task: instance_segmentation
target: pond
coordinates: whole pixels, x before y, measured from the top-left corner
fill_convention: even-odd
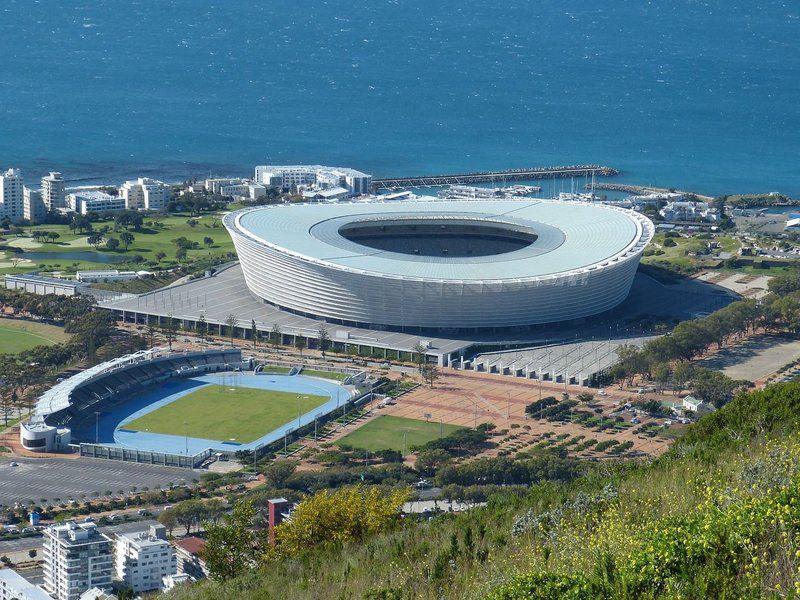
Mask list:
[[[92,262],[106,264],[119,263],[127,261],[128,257],[87,250],[88,251],[67,251],[63,252],[43,251],[26,251],[16,256],[34,261],[41,260],[58,260],[64,262]]]

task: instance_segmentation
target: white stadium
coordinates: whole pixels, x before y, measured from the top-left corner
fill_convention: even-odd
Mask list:
[[[465,331],[526,326],[572,321],[612,309],[627,297],[643,251],[655,232],[651,220],[633,211],[595,203],[523,199],[515,200],[379,203],[348,203],[248,208],[228,214],[223,221],[233,238],[248,288],[255,296],[288,312],[346,325],[414,331],[437,330]]]

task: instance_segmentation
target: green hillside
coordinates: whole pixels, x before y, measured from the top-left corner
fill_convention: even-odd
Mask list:
[[[733,598],[794,597],[800,589],[800,553],[797,536],[800,531],[800,439],[796,433],[800,402],[800,384],[784,384],[741,395],[718,412],[701,420],[661,458],[648,464],[606,464],[588,467],[584,476],[569,484],[542,483],[531,487],[525,494],[494,495],[486,506],[461,515],[448,514],[431,520],[410,521],[391,532],[368,538],[364,543],[313,549],[299,556],[266,561],[263,570],[222,584],[208,582],[172,593],[171,599],[349,598],[396,599],[409,598],[608,598]]]

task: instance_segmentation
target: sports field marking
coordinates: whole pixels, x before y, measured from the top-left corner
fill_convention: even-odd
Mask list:
[[[298,413],[302,415],[327,402],[330,397],[317,395],[217,385],[208,385],[123,425],[123,429],[215,440],[224,440],[244,444],[257,440],[266,434],[297,419]]]
[[[446,436],[463,427],[432,421],[426,421],[383,415],[364,424],[364,425],[335,442],[337,445],[348,444],[356,448],[362,448],[372,451],[387,449],[409,452],[412,447],[422,445],[439,437]]]

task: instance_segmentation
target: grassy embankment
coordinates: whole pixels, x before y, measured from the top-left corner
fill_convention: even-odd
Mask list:
[[[52,345],[69,339],[70,335],[65,333],[62,327],[28,321],[0,318],[0,353],[15,354],[42,345]]]
[[[284,598],[288,600],[313,597],[394,599],[409,598],[582,599],[795,597],[800,585],[800,439],[796,433],[800,412],[800,384],[784,384],[740,396],[726,407],[689,428],[668,453],[650,464],[608,464],[587,466],[586,476],[569,485],[550,483],[535,485],[524,495],[495,495],[486,506],[461,515],[444,515],[430,521],[406,522],[397,530],[368,539],[365,543],[310,550],[302,555],[270,563],[261,571],[221,585],[209,582],[175,591],[170,598],[181,600]]]

